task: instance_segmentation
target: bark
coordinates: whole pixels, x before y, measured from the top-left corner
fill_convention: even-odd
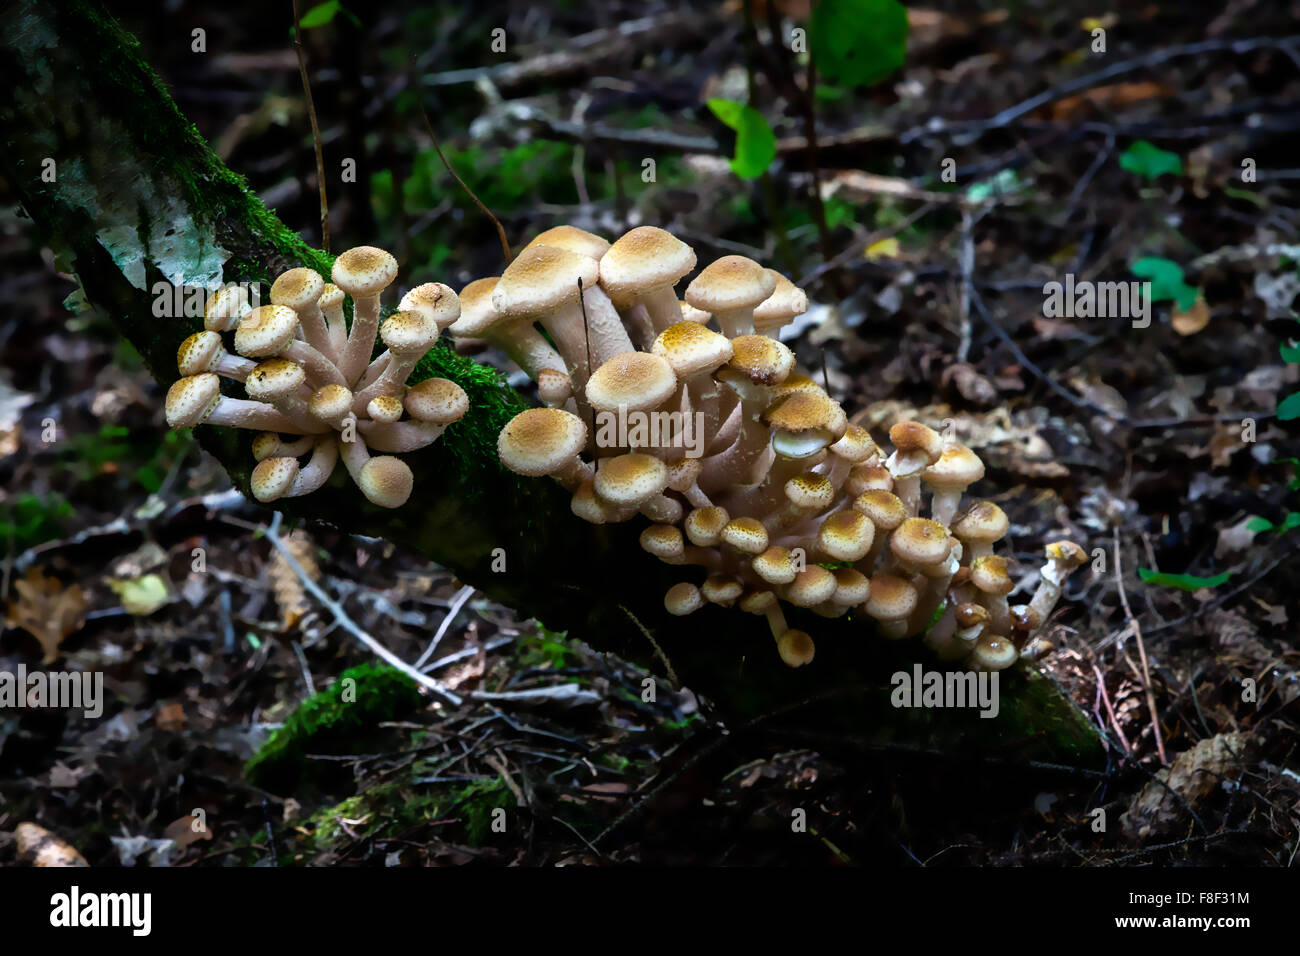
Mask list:
[[[471,411],[428,450],[404,456],[417,475],[412,502],[392,513],[369,506],[339,470],[325,489],[284,503],[284,513],[413,546],[496,600],[603,649],[643,663],[661,677],[666,670],[637,620],[653,635],[684,684],[715,702],[721,715],[734,721],[779,711],[804,726],[939,746],[967,744],[1079,764],[1095,762],[1100,751],[1090,726],[1049,681],[1025,670],[1003,674],[1000,716],[986,721],[968,711],[896,710],[889,705],[889,676],[919,660],[937,669],[918,641],[884,642],[872,634],[870,622],[791,613],[790,624],[814,635],[818,652],[812,665],[793,671],[779,661],[764,619],[712,606],[683,619],[666,615],[661,597],[672,583],[698,577],[662,564],[638,548],[639,521],[597,528],[570,515],[567,495],[551,481],[519,478],[498,465],[494,442],[501,426],[526,405],[494,372],[457,355],[445,342],[419,365],[412,381],[435,375],[454,379],[470,394]],[[328,276],[331,259],[284,226],[214,154],[200,134],[178,111],[158,77],[139,57],[134,40],[90,0],[20,0],[0,11],[0,74],[13,94],[0,103],[0,170],[47,242],[70,257],[89,301],[108,312],[163,388],[176,379],[175,349],[201,320],[155,318],[152,289],[158,280],[213,289],[223,281],[268,281],[284,269],[306,265]],[[196,434],[245,494],[252,463],[249,432],[204,426]],[[406,287],[439,277],[402,274]]]

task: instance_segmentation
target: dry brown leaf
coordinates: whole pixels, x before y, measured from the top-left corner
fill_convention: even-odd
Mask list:
[[[1247,733],[1226,733],[1200,741],[1193,748],[1176,756],[1170,766],[1158,772],[1136,797],[1120,819],[1125,832],[1131,839],[1142,840],[1173,832],[1188,822],[1187,807],[1195,811],[1218,789],[1223,781],[1235,779],[1248,764],[1254,742]]]
[[[161,730],[176,732],[183,732],[186,722],[186,717],[183,705],[177,702],[159,703],[155,713],[155,726]]]
[[[1176,333],[1182,336],[1190,336],[1203,330],[1208,324],[1210,317],[1210,312],[1207,304],[1203,296],[1197,296],[1193,306],[1185,312],[1175,308],[1171,316],[1171,323]]]
[[[1137,102],[1155,98],[1166,98],[1173,95],[1173,89],[1167,84],[1150,81],[1116,84],[1094,88],[1080,94],[1059,100],[1050,107],[1050,118],[1058,121],[1072,119],[1082,113],[1098,110],[1115,111]]]
[[[89,867],[88,863],[78,851],[56,835],[34,823],[24,822],[17,826],[15,833],[19,858],[37,867]]]
[[[18,596],[9,604],[9,619],[12,624],[27,631],[37,639],[44,651],[43,664],[49,664],[58,659],[61,642],[84,625],[87,606],[81,587],[75,584],[65,588],[56,578],[48,577],[38,568],[30,568],[23,578],[14,581],[13,587]]]
[[[193,843],[204,840],[212,840],[214,835],[210,827],[204,822],[199,830],[194,826],[199,818],[191,814],[187,814],[170,823],[164,830],[164,837],[170,839],[182,850]]]

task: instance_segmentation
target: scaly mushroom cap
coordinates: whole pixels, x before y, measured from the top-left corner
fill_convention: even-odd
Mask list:
[[[593,479],[587,478],[579,486],[571,498],[571,512],[577,517],[594,524],[603,524],[617,518],[619,509],[599,498],[595,491]]]
[[[400,420],[403,412],[403,400],[395,395],[382,395],[370,400],[366,408],[366,414],[372,421],[390,423]]]
[[[460,313],[458,318],[449,328],[454,335],[469,337],[480,337],[504,317],[493,306],[492,298],[500,277],[488,277],[473,281],[462,289],[459,296]]]
[[[970,662],[977,669],[989,671],[997,671],[1005,669],[1015,663],[1019,655],[1014,643],[1008,637],[985,634],[978,639],[972,651]]]
[[[991,501],[979,501],[953,523],[952,531],[960,540],[973,542],[993,543],[1005,536],[1009,527],[1009,520],[1003,509]]]
[[[359,246],[345,251],[337,257],[332,268],[331,276],[333,283],[353,298],[377,295],[393,282],[397,274],[397,261],[390,253],[372,246]]]
[[[178,370],[182,376],[197,375],[207,371],[227,354],[220,334],[215,331],[205,330],[189,336],[182,343],[177,352],[177,362]]]
[[[312,269],[299,267],[287,271],[278,276],[272,284],[270,292],[270,300],[272,304],[281,305],[298,310],[319,302],[324,288],[324,280]]]
[[[985,471],[983,461],[968,447],[959,444],[944,448],[938,460],[922,472],[922,479],[934,489],[944,491],[961,491],[984,477]]]
[[[817,565],[812,565],[797,573],[792,581],[787,587],[785,596],[788,601],[796,606],[809,608],[829,600],[836,590],[837,582],[833,572]]]
[[[220,332],[229,331],[249,309],[248,293],[245,287],[238,285],[231,285],[221,289],[208,299],[204,312],[204,326],[206,330]]]
[[[556,473],[574,461],[586,445],[587,431],[585,423],[577,416],[562,409],[546,408],[534,408],[519,413],[503,428],[498,437],[498,451],[500,459],[507,468],[516,473],[531,476],[542,476]]]
[[[852,467],[845,484],[846,489],[852,494],[859,495],[870,490],[878,490],[891,491],[894,485],[894,478],[885,467],[878,465],[857,464]]]
[[[789,549],[779,546],[773,546],[754,558],[751,563],[752,570],[767,583],[775,585],[784,585],[793,582],[798,571],[798,566]]]
[[[291,489],[300,472],[300,466],[297,459],[288,457],[272,457],[259,462],[252,471],[250,478],[250,488],[258,502],[268,502],[281,498]]]
[[[728,545],[745,554],[756,555],[766,550],[768,546],[768,532],[762,523],[756,519],[747,517],[739,517],[731,520],[724,527],[720,536],[721,543]]]
[[[1008,572],[1006,559],[1000,556],[990,555],[974,559],[972,563],[970,578],[972,584],[982,592],[994,595],[1006,595],[1014,588],[1014,584]]]
[[[853,509],[865,515],[880,529],[890,531],[900,526],[909,516],[906,508],[898,497],[889,491],[881,489],[870,489],[857,496],[853,504]]]
[[[413,489],[413,473],[404,460],[391,456],[376,456],[367,460],[359,473],[357,483],[368,500],[383,508],[396,508],[406,503]]]
[[[399,302],[399,310],[417,312],[435,325],[439,331],[446,329],[457,323],[462,313],[462,305],[454,290],[442,283],[432,282],[422,284],[408,291]]]
[[[790,458],[804,458],[816,453],[838,439],[847,427],[847,420],[841,407],[822,392],[798,391],[776,399],[763,414],[763,420],[776,430],[772,445],[778,453]]]
[[[468,396],[459,384],[443,378],[430,378],[417,383],[408,390],[403,401],[403,406],[411,417],[420,421],[438,424],[449,424],[460,420],[468,410],[469,404]],[[585,442],[585,426],[582,437]]]
[[[308,401],[308,411],[313,416],[327,422],[339,419],[350,411],[354,397],[352,391],[344,386],[336,384],[328,384],[315,391]]]
[[[875,525],[863,514],[854,510],[836,512],[824,520],[818,532],[818,545],[825,554],[837,561],[857,561],[864,557],[870,549],[874,539]]]
[[[1087,561],[1087,554],[1080,545],[1071,541],[1063,540],[1048,544],[1045,549],[1045,554],[1049,560],[1061,565],[1064,569],[1073,570],[1079,567]]]
[[[396,311],[385,320],[380,327],[380,336],[385,346],[396,356],[420,356],[433,347],[439,337],[439,326],[433,321],[418,311]]]
[[[891,442],[900,456],[923,458],[927,465],[937,461],[943,453],[943,444],[942,437],[932,429],[922,423],[913,421],[899,422],[891,427],[889,434]]]
[[[672,491],[685,492],[698,480],[703,468],[703,461],[698,458],[681,457],[668,461],[669,477],[668,486]]]
[[[709,313],[703,310],[697,308],[684,301],[679,301],[679,305],[683,320],[706,324],[711,317]]]
[[[905,620],[915,609],[919,599],[919,595],[915,587],[908,581],[895,575],[879,572],[870,579],[870,597],[865,606],[866,613],[874,619],[882,621],[894,621]]]
[[[790,504],[800,509],[820,510],[829,506],[835,498],[836,489],[828,478],[814,472],[805,472],[788,480],[784,486],[784,493]]]
[[[170,427],[194,427],[202,423],[215,409],[221,398],[219,379],[215,373],[203,373],[178,379],[169,389],[165,401],[165,418]]]
[[[769,590],[747,592],[741,599],[738,605],[739,609],[746,613],[755,614],[762,614],[777,605],[779,600],[774,592]]]
[[[713,506],[693,509],[684,519],[684,529],[689,540],[695,545],[705,547],[715,546],[720,543],[722,531],[729,522],[729,516],[726,510],[720,507]]]
[[[571,225],[563,224],[543,231],[524,248],[530,248],[541,245],[564,250],[599,260],[611,248],[611,244],[605,239],[586,230]],[[601,268],[603,280],[603,262]]]
[[[568,303],[575,302],[579,295],[577,282],[580,277],[584,289],[596,284],[599,275],[598,262],[591,257],[545,245],[527,247],[504,272],[493,291],[492,302],[498,312],[506,316],[523,316],[550,313]]]
[[[785,631],[777,641],[778,652],[783,662],[792,667],[799,667],[812,662],[815,654],[815,646],[811,637],[805,632],[794,629]]]
[[[833,604],[843,607],[851,607],[861,605],[870,598],[870,582],[866,575],[853,568],[838,568],[833,573],[837,582],[835,591],[831,598]]]
[[[680,529],[668,524],[656,524],[648,527],[642,531],[638,541],[642,549],[663,561],[670,563],[681,559],[685,553],[685,546]]]
[[[682,616],[690,614],[702,607],[704,601],[699,588],[688,582],[681,582],[671,587],[665,595],[664,604],[666,611],[675,616]]]
[[[741,582],[733,578],[723,575],[710,575],[704,583],[701,589],[702,595],[707,601],[724,606],[730,606],[743,595],[744,588]]]
[[[269,305],[250,311],[238,323],[234,339],[236,351],[250,358],[260,358],[273,356],[284,350],[293,340],[299,321],[297,313],[287,306]]]
[[[948,530],[942,525],[932,520],[912,517],[905,520],[892,532],[890,539],[891,550],[898,559],[910,565],[921,566],[935,565],[947,559],[951,550]]]
[[[855,424],[850,423],[846,427],[843,435],[830,446],[830,451],[847,461],[855,464],[864,461],[878,450],[873,440],[867,430]]]
[[[729,255],[716,260],[704,269],[688,286],[685,298],[690,305],[712,314],[756,306],[771,295],[775,288],[775,279],[761,266],[749,258],[737,255]]]
[[[729,376],[742,376],[757,385],[770,386],[778,385],[788,377],[794,365],[794,355],[787,346],[767,336],[750,334],[738,336],[730,341],[734,352],[724,371]]]
[[[800,373],[790,373],[782,383],[773,387],[772,394],[774,400],[778,399],[797,392],[806,391],[826,395],[825,390],[811,378]]]
[[[611,504],[622,506],[637,506],[663,492],[667,485],[668,471],[665,462],[650,455],[632,452],[609,459],[602,464],[595,474],[594,485],[597,495]]]
[[[538,395],[546,403],[552,405],[561,405],[573,395],[572,378],[566,373],[555,369],[544,368],[539,370],[537,380]]]
[[[980,604],[972,603],[965,603],[958,605],[955,614],[955,619],[958,627],[966,631],[977,626],[988,626],[991,620],[991,616],[987,609]]]
[[[268,359],[255,366],[249,373],[245,385],[246,394],[250,399],[269,402],[274,402],[291,394],[306,382],[306,374],[302,367],[296,363],[282,359]]]
[[[796,286],[785,276],[770,268],[765,270],[773,279],[775,284],[772,294],[753,309],[754,328],[760,332],[780,327],[807,310],[808,300],[804,291]]]
[[[696,255],[691,247],[663,229],[651,226],[640,226],[631,230],[618,239],[600,258],[600,280],[612,298],[626,300],[650,289],[674,285],[696,266]]]
[[[336,308],[341,309],[343,305],[345,296],[343,290],[333,283],[325,283],[322,288],[318,303],[323,312],[328,312]]]
[[[733,343],[725,336],[711,330],[698,323],[684,320],[671,326],[658,335],[652,345],[651,352],[666,360],[678,378],[685,378],[700,372],[715,370],[729,361],[734,354]]]
[[[586,385],[585,393],[592,405],[601,411],[616,411],[621,404],[630,411],[654,408],[671,396],[676,389],[677,381],[671,365],[663,357],[651,353],[632,351],[617,355],[607,361],[592,374]]]

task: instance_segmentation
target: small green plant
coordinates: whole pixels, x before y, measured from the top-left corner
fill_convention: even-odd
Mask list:
[[[24,550],[61,536],[65,520],[73,516],[74,510],[65,498],[57,493],[50,493],[43,496],[27,493],[19,496],[0,510],[0,548],[12,540],[14,549]]]
[[[1280,522],[1276,523],[1259,516],[1250,518],[1245,527],[1252,532],[1259,533],[1273,531],[1279,534],[1285,533],[1300,525],[1300,512],[1288,511]],[[1300,459],[1292,457],[1277,460],[1277,464],[1290,464],[1292,469],[1292,474],[1286,485],[1292,491],[1300,490]]]
[[[1145,257],[1135,261],[1130,267],[1131,273],[1151,283],[1151,302],[1173,301],[1181,311],[1188,311],[1195,303],[1199,292],[1197,288],[1186,283],[1182,267],[1170,260],[1158,257]]]
[[[1120,166],[1125,170],[1133,173],[1151,182],[1166,174],[1181,175],[1183,171],[1182,159],[1176,154],[1162,149],[1145,140],[1136,140],[1120,156]]]
[[[1140,578],[1144,583],[1159,587],[1167,587],[1185,591],[1193,591],[1205,588],[1211,588],[1219,586],[1227,582],[1231,576],[1231,572],[1226,572],[1210,577],[1204,577],[1187,574],[1176,574],[1157,572],[1144,568],[1139,568],[1138,573]]]
[[[742,179],[755,179],[767,170],[776,156],[776,139],[773,130],[761,113],[749,106],[738,102],[715,98],[707,101],[709,108],[721,122],[736,132],[735,150],[731,163],[732,170]]]

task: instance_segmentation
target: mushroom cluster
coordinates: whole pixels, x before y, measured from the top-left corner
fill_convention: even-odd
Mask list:
[[[192,427],[205,423],[260,430],[252,445],[257,462],[250,483],[256,499],[265,502],[312,493],[326,483],[340,458],[352,479],[369,501],[384,508],[398,508],[410,498],[414,478],[408,465],[395,455],[429,445],[466,412],[469,400],[460,385],[435,377],[408,388],[405,383],[419,359],[434,346],[441,332],[462,316],[456,292],[441,283],[422,284],[403,295],[398,310],[380,322],[380,295],[397,277],[395,257],[378,248],[361,245],[337,257],[328,284],[313,269],[293,268],[278,276],[270,289],[270,305],[252,308],[244,286],[227,286],[208,300],[203,330],[184,340],[176,356],[181,377],[168,392],[164,413],[171,427]],[[222,377],[242,383],[247,398],[225,397],[219,388]],[[350,331],[344,315],[344,295],[352,297],[354,310]],[[221,333],[233,331],[235,355],[226,350]],[[387,350],[371,361],[377,334]]]
[[[991,552],[1009,528],[1006,513],[989,500],[962,504],[964,492],[984,475],[983,463],[972,450],[913,420],[891,427],[887,452],[821,387],[796,369],[793,353],[776,338],[781,328],[807,309],[807,296],[782,275],[740,255],[726,255],[699,271],[680,302],[673,289],[697,264],[690,246],[658,227],[636,227],[613,243],[569,225],[541,233],[500,276],[476,280],[461,291],[462,312],[451,332],[485,339],[503,350],[535,381],[544,406],[519,413],[501,430],[497,446],[502,464],[520,475],[552,477],[572,493],[572,512],[592,523],[621,522],[642,514],[650,522],[640,535],[641,548],[668,564],[699,569],[665,594],[667,611],[683,616],[711,603],[767,617],[781,660],[796,667],[813,660],[813,638],[787,625],[782,602],[834,618],[853,612],[874,620],[878,633],[889,640],[919,635],[943,658],[994,671],[1010,666],[1056,605],[1065,577],[1086,559],[1080,546],[1065,540],[1048,545],[1039,587],[1028,604],[1011,606],[1007,599],[1014,586],[1006,559]]]

